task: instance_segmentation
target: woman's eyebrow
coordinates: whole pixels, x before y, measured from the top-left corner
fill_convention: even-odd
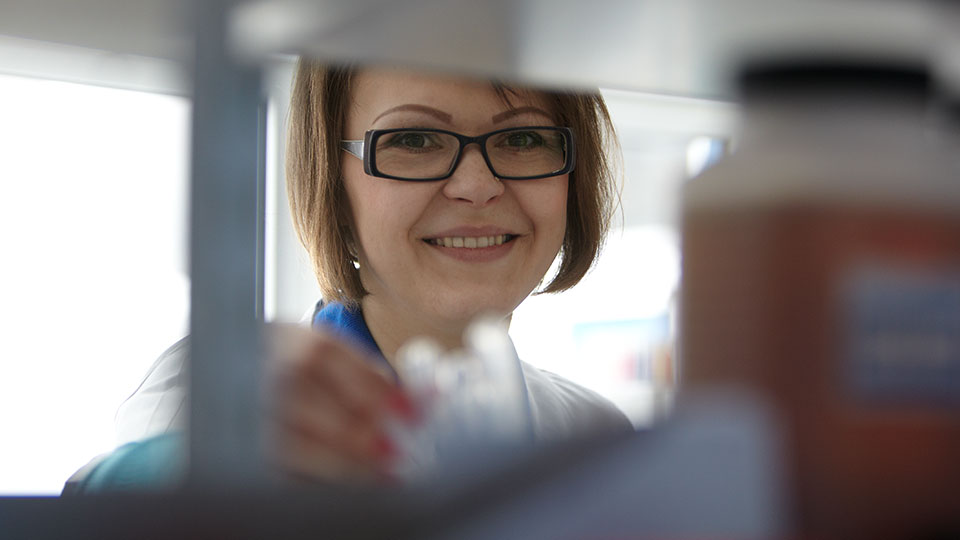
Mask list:
[[[452,124],[452,115],[434,108],[423,105],[413,104],[404,104],[389,109],[383,112],[372,121],[375,122],[384,116],[391,113],[405,111],[409,111],[418,112],[430,115],[448,124]]]
[[[492,123],[499,123],[512,117],[527,113],[534,113],[542,115],[548,118],[553,117],[549,113],[539,108],[531,106],[522,107],[511,109],[497,114],[492,117]]]

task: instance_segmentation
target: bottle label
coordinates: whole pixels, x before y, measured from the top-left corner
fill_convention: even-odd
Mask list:
[[[844,284],[846,368],[849,386],[856,398],[875,404],[913,406],[960,407],[960,269],[938,271],[925,268],[909,268],[875,264],[861,267],[849,274]]]

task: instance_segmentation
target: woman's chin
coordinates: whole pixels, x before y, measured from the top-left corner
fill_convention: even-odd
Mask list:
[[[519,303],[507,301],[492,301],[488,299],[475,299],[471,298],[439,303],[436,307],[440,318],[466,326],[480,317],[487,317],[504,318],[508,317]]]

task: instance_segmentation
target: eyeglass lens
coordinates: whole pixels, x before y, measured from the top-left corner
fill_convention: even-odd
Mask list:
[[[377,168],[380,172],[388,175],[412,179],[440,177],[449,173],[455,164],[460,146],[459,140],[454,135],[429,131],[405,130],[382,135],[377,140],[375,146]],[[565,144],[562,132],[546,129],[531,129],[527,128],[496,133],[486,139],[485,148],[495,175],[509,177],[529,177],[546,175],[564,168],[565,162]]]

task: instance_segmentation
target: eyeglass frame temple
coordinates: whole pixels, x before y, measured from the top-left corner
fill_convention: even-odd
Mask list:
[[[341,140],[340,143],[341,149],[362,160],[364,160],[365,148],[365,140]]]

